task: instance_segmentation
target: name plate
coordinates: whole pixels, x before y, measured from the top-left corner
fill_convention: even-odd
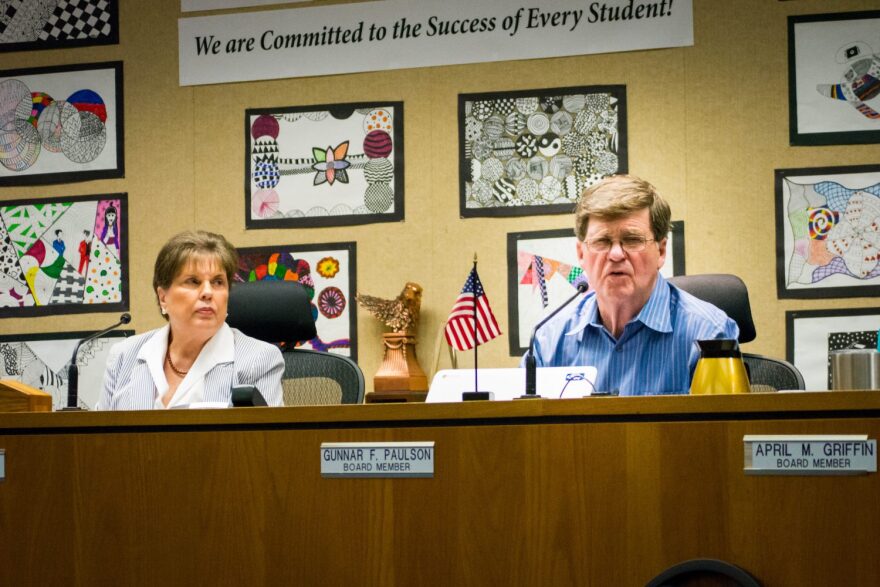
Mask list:
[[[744,471],[748,474],[773,475],[851,475],[873,473],[877,472],[877,439],[868,439],[866,435],[824,435],[820,436],[802,435],[747,435],[743,437],[744,443]]]
[[[322,443],[320,449],[321,477],[411,478],[428,478],[434,476],[434,441],[428,442],[388,442],[366,443]]]

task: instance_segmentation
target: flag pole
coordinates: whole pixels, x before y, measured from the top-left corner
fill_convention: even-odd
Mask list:
[[[478,327],[477,312],[477,292],[475,286],[474,290],[473,311],[475,345],[474,346],[474,379],[475,381],[474,392],[479,392],[478,381],[478,350],[479,344],[477,340],[477,331]],[[477,273],[477,252],[474,253],[473,268],[473,272],[476,277]]]

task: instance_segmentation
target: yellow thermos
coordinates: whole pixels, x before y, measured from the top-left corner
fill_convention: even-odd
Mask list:
[[[690,393],[694,395],[701,394],[731,394],[748,393],[750,389],[750,383],[737,342],[733,339],[696,340],[701,350],[701,357],[697,364],[691,385]]]

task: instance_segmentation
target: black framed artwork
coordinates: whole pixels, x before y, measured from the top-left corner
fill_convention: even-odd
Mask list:
[[[128,220],[127,193],[0,201],[0,317],[24,317],[74,313],[123,311],[129,309]]]
[[[70,48],[119,43],[119,17],[117,0],[13,0],[0,3],[0,52]]]
[[[363,102],[359,103],[251,109],[245,111],[245,194],[246,228],[323,227],[401,221],[404,217],[404,111],[402,102]]]
[[[543,89],[459,95],[459,196],[461,217],[516,216],[571,213],[578,198],[584,189],[610,175],[628,172],[626,86],[609,85]]]
[[[68,383],[68,373],[74,349],[79,341],[94,333],[94,331],[75,332],[31,333],[0,335],[0,353],[3,359],[0,363],[0,379],[12,379],[48,393],[52,396],[53,411],[67,406]],[[79,373],[78,406],[83,409],[94,409],[102,388],[104,371],[111,347],[124,338],[134,334],[134,330],[114,330],[83,344],[77,354],[77,364]]]
[[[42,185],[124,177],[123,70],[122,61],[0,71],[0,119],[3,123],[3,130],[0,134],[0,185]]]
[[[849,348],[877,348],[877,333],[880,328],[880,307],[832,309],[787,311],[785,315],[786,321],[786,359],[797,367],[804,376],[806,390],[827,390],[831,388],[830,373],[830,355],[831,351]]]
[[[777,260],[777,294],[779,298],[818,298],[880,296],[880,165],[859,166],[783,169],[775,171],[776,256]]]
[[[507,233],[509,351],[511,356],[520,356],[526,352],[533,327],[544,316],[573,295],[578,285],[586,280],[577,258],[576,249],[577,239],[571,228]],[[666,260],[660,272],[665,277],[685,274],[685,256],[684,221],[674,221],[669,234]]]
[[[880,10],[857,12],[788,16],[789,99],[790,141],[792,145],[822,145],[875,143],[880,142]]]
[[[239,248],[239,267],[234,279],[243,282],[267,280],[282,280],[297,281],[304,286],[309,296],[317,331],[317,337],[303,344],[303,348],[338,353],[357,361],[357,304],[353,303],[357,282],[356,242],[338,242],[334,243],[300,244]]]

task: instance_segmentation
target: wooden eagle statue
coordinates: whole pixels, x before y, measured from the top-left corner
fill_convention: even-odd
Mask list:
[[[368,310],[394,332],[401,332],[415,337],[418,323],[422,291],[422,286],[409,281],[398,296],[394,299],[388,300],[373,296],[357,293],[356,299],[360,306]]]

